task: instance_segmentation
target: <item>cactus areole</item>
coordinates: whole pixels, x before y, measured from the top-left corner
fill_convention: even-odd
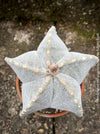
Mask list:
[[[91,68],[96,65],[99,60],[96,56],[88,54],[84,54],[75,52],[69,52],[66,46],[63,42],[58,36],[56,32],[56,30],[54,26],[52,26],[49,30],[37,49],[37,51],[33,51],[27,52],[17,57],[13,58],[7,58],[6,56],[5,60],[11,67],[15,72],[22,83],[22,96],[23,108],[21,112],[20,111],[20,116],[24,116],[29,114],[33,112],[36,112],[43,109],[50,108],[64,110],[70,111],[80,117],[83,116],[83,111],[81,97],[81,90],[80,85],[83,81]]]

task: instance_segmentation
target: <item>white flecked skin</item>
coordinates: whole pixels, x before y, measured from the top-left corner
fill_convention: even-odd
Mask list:
[[[73,52],[68,52],[68,50],[66,46],[58,36],[57,34],[54,26],[52,26],[40,44],[37,50],[38,51],[31,51],[23,54],[15,58],[5,58],[5,60],[11,67],[22,82],[22,90],[23,108],[21,112],[20,111],[20,116],[23,116],[42,109],[48,108],[52,108],[70,111],[74,113],[78,116],[80,117],[84,114],[83,113],[81,98],[81,92],[80,85],[85,78],[90,69],[99,61],[98,57],[97,57],[93,55],[85,54]]]

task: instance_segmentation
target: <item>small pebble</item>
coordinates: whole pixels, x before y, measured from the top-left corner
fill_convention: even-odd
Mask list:
[[[14,37],[14,41],[18,40],[16,39],[18,38]]]
[[[17,113],[18,112],[14,109],[16,108],[9,108],[8,111],[12,116],[16,115]]]
[[[48,129],[47,123],[44,123],[45,130],[46,129]]]
[[[83,128],[82,128],[77,131],[80,132],[81,132],[85,129]]]
[[[44,129],[40,129],[37,131],[41,134],[44,133]]]

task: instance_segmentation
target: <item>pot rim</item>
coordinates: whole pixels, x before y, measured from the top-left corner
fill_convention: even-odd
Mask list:
[[[59,113],[50,114],[46,114],[41,112],[34,112],[35,114],[43,117],[48,117],[52,118],[61,116],[69,112],[70,111],[63,111]],[[21,101],[22,101],[22,98],[20,85],[20,81],[18,77],[16,77],[16,86],[17,92]],[[81,85],[81,97],[83,95],[84,89],[84,85],[85,81],[84,79]]]

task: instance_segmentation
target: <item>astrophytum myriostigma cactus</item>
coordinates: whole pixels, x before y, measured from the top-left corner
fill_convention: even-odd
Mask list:
[[[6,61],[11,67],[15,72],[19,78],[22,82],[22,90],[23,108],[21,112],[20,111],[20,116],[23,116],[42,109],[48,108],[52,108],[70,111],[74,113],[78,116],[82,116],[83,114],[81,98],[81,92],[80,85],[84,79],[91,68],[92,67],[98,62],[98,58],[96,56],[92,55],[73,52],[68,52],[68,50],[66,46],[58,36],[57,34],[54,26],[52,26],[40,44],[37,50],[38,51],[31,51],[23,54],[15,58],[5,58]]]

